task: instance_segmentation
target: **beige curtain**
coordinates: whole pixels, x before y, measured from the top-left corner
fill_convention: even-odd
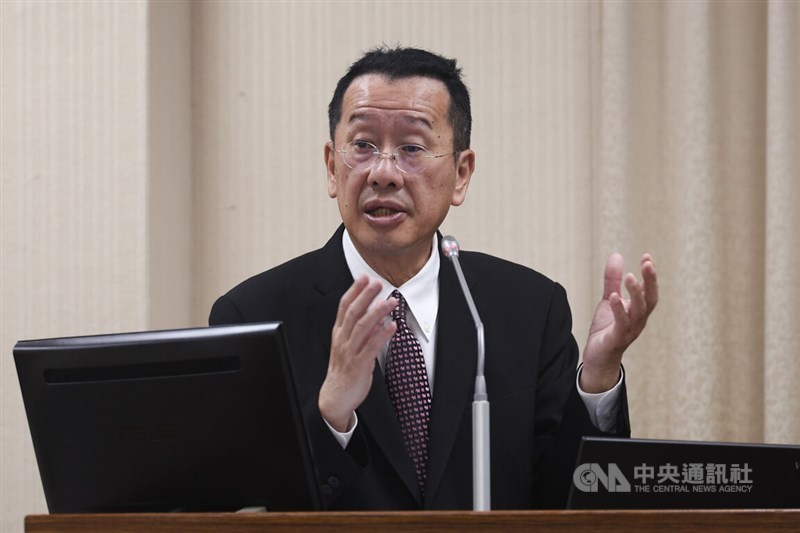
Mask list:
[[[799,335],[800,221],[795,206],[800,199],[800,41],[800,6],[795,2],[611,2],[593,6],[599,11],[594,70],[599,74],[593,97],[595,155],[593,169],[593,248],[596,258],[619,246],[632,252],[650,247],[657,259],[663,287],[661,306],[642,342],[627,358],[636,434],[644,436],[745,441],[800,442],[800,339]]]
[[[686,438],[797,442],[800,438],[798,422],[797,304],[798,266],[798,238],[789,221],[798,219],[790,205],[798,199],[798,51],[796,34],[799,14],[796,3],[698,2],[610,3],[600,6],[599,55],[595,137],[599,150],[593,170],[596,187],[594,250],[599,254],[616,245],[654,248],[663,282],[662,304],[643,343],[628,360],[638,433]],[[774,339],[779,329],[784,343],[779,349]]]
[[[800,170],[800,3],[792,1],[536,2],[163,2],[143,0],[126,2],[2,2],[2,118],[0,366],[0,530],[21,531],[23,515],[46,510],[11,355],[16,339],[202,325],[214,298],[240,280],[324,243],[339,221],[335,205],[325,194],[322,143],[327,139],[326,106],[336,80],[361,51],[382,42],[426,47],[460,59],[472,94],[477,171],[465,205],[452,211],[443,229],[456,235],[464,248],[489,252],[531,266],[562,282],[570,294],[579,345],[583,343],[594,306],[602,291],[602,267],[609,252],[622,251],[633,271],[642,251],[654,253],[661,281],[661,302],[641,340],[625,355],[634,436],[800,444]]]

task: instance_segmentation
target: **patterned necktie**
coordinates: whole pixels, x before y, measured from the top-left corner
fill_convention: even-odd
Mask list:
[[[422,350],[418,340],[410,329],[406,321],[407,303],[399,291],[394,290],[391,296],[398,300],[398,304],[391,314],[397,325],[397,329],[391,340],[387,356],[385,381],[410,455],[414,463],[420,488],[424,492],[427,471],[428,448],[431,402],[431,394]]]

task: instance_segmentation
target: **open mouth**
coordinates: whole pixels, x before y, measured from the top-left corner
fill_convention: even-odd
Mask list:
[[[394,210],[384,207],[379,208],[368,211],[368,214],[374,217],[386,217],[391,216],[399,212]]]

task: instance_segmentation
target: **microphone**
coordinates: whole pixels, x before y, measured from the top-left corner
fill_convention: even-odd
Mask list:
[[[472,408],[473,474],[473,511],[487,511],[491,509],[490,466],[490,412],[484,373],[485,351],[484,329],[462,271],[459,261],[459,244],[453,236],[449,235],[442,238],[440,247],[444,255],[452,261],[463,293],[466,300],[476,328],[478,356],[474,397]]]

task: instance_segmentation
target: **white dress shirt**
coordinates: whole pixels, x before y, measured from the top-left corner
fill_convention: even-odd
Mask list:
[[[410,328],[419,341],[423,352],[431,394],[436,393],[433,389],[435,366],[435,346],[437,330],[436,320],[439,306],[439,279],[440,257],[438,253],[431,253],[430,258],[418,273],[400,287],[395,287],[375,272],[358,253],[346,229],[343,235],[343,250],[348,267],[354,280],[365,274],[371,279],[379,279],[384,284],[377,298],[388,299],[394,289],[399,290],[407,302],[407,321]],[[620,408],[619,397],[622,380],[622,372],[617,385],[608,391],[596,394],[584,393],[578,383],[578,392],[586,405],[592,423],[598,428],[604,431],[612,430]],[[354,412],[352,419],[353,423],[346,433],[339,432],[328,424],[334,436],[342,447],[346,447],[357,425],[357,417]],[[379,365],[383,371],[388,350],[388,341],[377,355]],[[438,251],[438,236],[434,234],[431,250]],[[579,368],[577,380],[581,376]]]

